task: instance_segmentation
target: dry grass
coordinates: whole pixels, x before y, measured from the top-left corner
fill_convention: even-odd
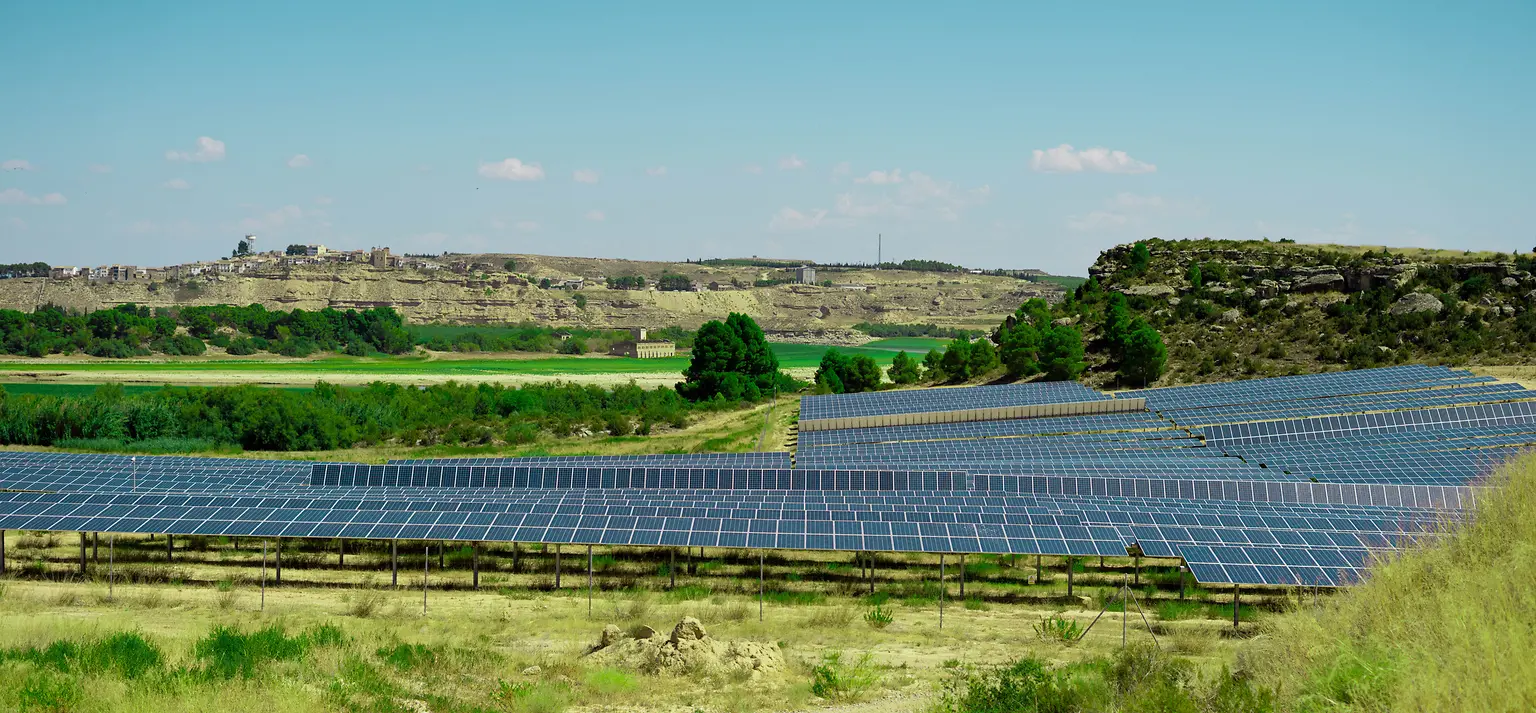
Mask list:
[[[1501,469],[1496,489],[1481,500],[1472,520],[1431,547],[1411,551],[1374,569],[1367,583],[1290,615],[1271,619],[1255,672],[1272,676],[1285,690],[1300,691],[1298,706],[1307,710],[1531,711],[1536,696],[1536,589],[1536,456],[1528,456]]]

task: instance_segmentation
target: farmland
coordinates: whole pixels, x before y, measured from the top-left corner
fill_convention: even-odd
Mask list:
[[[167,384],[197,385],[251,383],[270,385],[307,386],[318,380],[349,386],[383,379],[406,384],[431,384],[445,381],[527,383],[557,380],[609,385],[631,381],[646,387],[673,385],[687,365],[687,356],[641,360],[601,355],[578,356],[514,353],[500,354],[430,353],[404,356],[358,357],[335,355],[307,359],[273,358],[169,358],[113,360],[82,358],[15,359],[0,361],[0,382],[7,384],[87,384],[113,382],[139,387]],[[901,349],[918,356],[945,343],[941,340],[925,338],[890,338],[838,349],[847,353],[868,355],[885,365]],[[814,370],[827,346],[777,343],[771,345],[783,368],[799,378],[807,378]]]

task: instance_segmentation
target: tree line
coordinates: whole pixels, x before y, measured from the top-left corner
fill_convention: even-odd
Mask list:
[[[127,304],[85,313],[70,310],[47,304],[30,313],[0,309],[0,352],[37,357],[52,354],[84,354],[118,359],[155,353],[174,355],[202,355],[210,343],[238,356],[264,351],[290,356],[307,356],[318,351],[341,351],[358,356],[377,351],[393,355],[411,350],[412,344],[399,313],[387,307],[364,310],[268,310],[258,303],[243,307],[224,305],[169,309]]]
[[[117,384],[104,385],[88,396],[8,395],[0,387],[0,444],[62,447],[172,439],[191,439],[261,451],[330,450],[389,443],[408,446],[517,444],[535,441],[543,434],[565,436],[578,431],[605,432],[613,435],[648,434],[659,424],[681,429],[696,412],[734,408],[739,404],[720,400],[693,404],[671,388],[644,389],[633,384],[605,388],[564,383],[533,384],[521,386],[443,384],[421,387],[375,382],[361,388],[347,389],[321,382],[310,390],[296,391],[249,386],[171,387],[130,396]]]

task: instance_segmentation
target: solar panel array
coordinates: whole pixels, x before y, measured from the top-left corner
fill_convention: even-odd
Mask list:
[[[1377,554],[1431,537],[1475,501],[1481,480],[1502,460],[1536,443],[1536,393],[1441,367],[1406,367],[1138,391],[1149,412],[828,430],[802,433],[798,453],[423,459],[377,465],[259,460],[0,452],[0,529],[632,545],[1063,555],[1124,555],[1133,547],[1150,556],[1183,558],[1201,583],[1338,586],[1357,581]],[[937,411],[1108,398],[1077,384],[1030,384],[805,398],[801,418]]]
[[[1046,382],[1006,385],[893,391],[838,395],[810,396],[801,398],[801,421],[850,417],[938,412],[1093,401],[1108,399],[1108,395],[1073,382]]]

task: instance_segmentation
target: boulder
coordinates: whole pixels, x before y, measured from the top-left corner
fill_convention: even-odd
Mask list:
[[[1069,326],[1077,323],[1078,318],[1077,315],[1060,318],[1053,320],[1052,324],[1059,326]]]
[[[1234,323],[1240,321],[1242,317],[1242,312],[1238,309],[1234,308],[1223,312],[1220,316],[1220,320],[1225,323]]]
[[[645,625],[640,625],[629,630],[629,635],[633,638],[639,640],[646,640],[656,636],[657,632],[652,627]]]
[[[1309,292],[1332,291],[1342,289],[1345,285],[1345,280],[1342,274],[1335,272],[1326,272],[1309,276],[1296,282],[1293,289],[1298,292]]]
[[[668,642],[675,647],[681,642],[702,640],[707,637],[707,633],[699,620],[693,617],[684,617],[676,626],[672,632]]]
[[[1444,307],[1440,299],[1432,295],[1417,292],[1406,295],[1393,304],[1389,312],[1394,315],[1400,315],[1426,312],[1439,313]]]
[[[1161,284],[1154,284],[1150,285],[1141,285],[1124,288],[1120,290],[1125,294],[1131,296],[1164,297],[1169,297],[1175,295],[1177,291],[1173,286]]]
[[[1513,277],[1505,277],[1500,282],[1500,286],[1504,288],[1517,288],[1520,282]]]
[[[604,627],[599,640],[598,648],[605,648],[624,638],[624,633],[617,625],[610,624]]]

